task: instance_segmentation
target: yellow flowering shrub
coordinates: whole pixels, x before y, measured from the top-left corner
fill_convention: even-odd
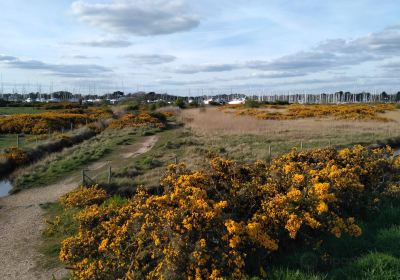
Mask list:
[[[111,122],[109,126],[110,128],[117,129],[121,129],[129,127],[147,127],[164,128],[165,126],[164,122],[158,118],[146,112],[141,112],[143,113],[135,114],[126,114],[124,115],[120,118]]]
[[[66,194],[60,198],[60,203],[67,207],[83,207],[95,204],[100,204],[105,201],[109,197],[105,190],[102,189],[97,186],[87,187],[82,186],[74,191]]]
[[[392,186],[399,181],[399,167],[395,165],[390,149],[380,149],[372,151],[360,146],[340,151],[325,149],[302,152],[293,151],[274,160],[269,164],[259,161],[246,164],[220,158],[213,158],[208,169],[195,171],[187,169],[183,164],[170,166],[161,182],[164,192],[159,195],[152,195],[140,189],[124,206],[102,205],[95,204],[87,207],[76,215],[80,233],[63,241],[60,258],[71,269],[75,279],[242,279],[248,274],[263,276],[268,269],[268,259],[277,251],[291,245],[290,240],[316,242],[315,236],[333,235],[339,238],[344,234],[358,237],[363,233],[357,222],[366,211],[376,211],[377,201],[388,199],[387,192],[398,190]]]
[[[0,153],[0,158],[5,158],[12,161],[16,164],[23,164],[27,162],[28,160],[28,156],[26,152],[16,147],[10,147],[12,148],[7,148],[1,155]]]
[[[39,135],[70,128],[71,124],[76,128],[77,126],[84,125],[93,121],[110,118],[112,117],[112,113],[105,109],[91,108],[87,109],[75,109],[53,112],[48,112],[36,114],[18,114],[4,117],[0,119],[0,133],[11,133],[9,134],[17,133],[34,134]]]
[[[373,120],[386,122],[391,120],[379,115],[388,111],[395,110],[395,106],[391,104],[355,104],[333,105],[304,105],[294,104],[284,107],[280,106],[278,109],[287,109],[283,111],[271,111],[266,109],[277,109],[268,105],[261,106],[260,108],[246,108],[243,106],[228,105],[220,107],[222,111],[228,112],[232,112],[232,108],[237,116],[251,116],[258,119],[269,120],[289,120],[307,118],[326,118],[328,117],[341,120]]]

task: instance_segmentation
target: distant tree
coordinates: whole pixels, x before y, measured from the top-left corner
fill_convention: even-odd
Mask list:
[[[249,99],[248,98],[245,102],[245,106],[249,108],[256,108],[260,107],[260,103],[257,101]]]
[[[112,97],[115,98],[123,97],[124,96],[124,92],[119,91],[115,91],[114,93],[113,91]]]
[[[182,98],[178,98],[175,102],[175,105],[182,109],[186,107],[186,104]]]

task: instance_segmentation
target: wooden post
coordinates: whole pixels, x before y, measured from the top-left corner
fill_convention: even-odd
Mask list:
[[[270,144],[268,148],[269,161],[271,164],[272,160],[272,149]]]
[[[269,145],[268,150],[269,157],[271,158],[272,153],[271,146],[272,145]]]
[[[70,129],[72,132],[73,128],[73,124],[74,123],[70,122]]]
[[[20,144],[19,134],[17,134],[17,138],[16,143],[17,141],[16,145],[17,143],[17,148],[19,148]]]
[[[112,183],[111,182],[112,174],[112,169],[110,164],[109,168],[108,177],[108,184]]]
[[[178,161],[176,155],[174,159],[175,164],[178,164]]]
[[[300,145],[300,149],[302,152],[303,148],[303,141],[301,141]]]
[[[332,146],[331,139],[329,139],[329,147],[331,147]]]

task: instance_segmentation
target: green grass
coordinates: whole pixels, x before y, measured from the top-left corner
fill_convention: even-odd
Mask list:
[[[307,245],[301,246],[295,245],[291,248],[279,253],[274,257],[269,271],[271,279],[333,279],[337,280],[352,279],[368,279],[372,280],[379,279],[384,279],[388,280],[400,279],[400,207],[396,206],[384,209],[375,217],[371,215],[370,220],[362,222],[363,235],[357,238],[344,235],[339,239],[332,236],[320,236],[324,241],[320,247],[313,248],[313,246]],[[299,278],[293,277],[297,275],[303,275]]]
[[[17,135],[15,134],[0,134],[0,149],[15,147],[17,146]],[[32,147],[36,145],[36,136],[32,135],[26,135],[24,136],[19,138],[19,147],[21,148],[25,148]],[[37,141],[41,143],[42,140]]]
[[[29,107],[0,107],[0,115],[5,115],[24,114],[36,114],[46,112],[46,110],[41,108]]]
[[[190,167],[198,167],[204,165],[207,161],[204,160],[207,151],[201,147],[201,143],[195,140],[192,134],[186,130],[181,128],[164,130],[163,132],[156,134],[159,136],[159,140],[151,151],[137,157],[129,164],[118,169],[115,169],[113,173],[114,182],[119,186],[135,188],[135,186],[142,185],[148,187],[155,187],[159,186],[159,182],[165,171],[167,166],[175,162],[175,158],[180,162],[185,162]]]
[[[138,137],[138,133],[131,130],[123,130],[119,131],[107,130],[102,133],[90,139],[72,147],[63,150],[62,152],[53,154],[33,165],[21,171],[15,175],[12,181],[15,189],[21,189],[44,186],[66,177],[77,171],[92,162],[104,157],[112,152],[120,145],[133,143]]]
[[[58,203],[47,203],[40,206],[45,210],[45,217],[47,225],[46,229],[42,233],[43,242],[39,250],[44,256],[39,263],[43,268],[48,269],[55,268],[61,266],[61,262],[59,260],[59,255],[61,247],[61,242],[65,239],[76,234],[78,229],[78,224],[74,218],[74,215],[80,210],[71,208],[65,209],[61,204],[57,202]],[[56,217],[59,217],[60,222],[57,226],[53,225]]]

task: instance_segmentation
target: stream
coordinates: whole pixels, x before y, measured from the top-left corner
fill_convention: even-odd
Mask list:
[[[12,185],[11,185],[10,181],[6,180],[2,180],[4,181],[0,181],[0,197],[3,197],[9,195],[9,191],[12,189]]]

